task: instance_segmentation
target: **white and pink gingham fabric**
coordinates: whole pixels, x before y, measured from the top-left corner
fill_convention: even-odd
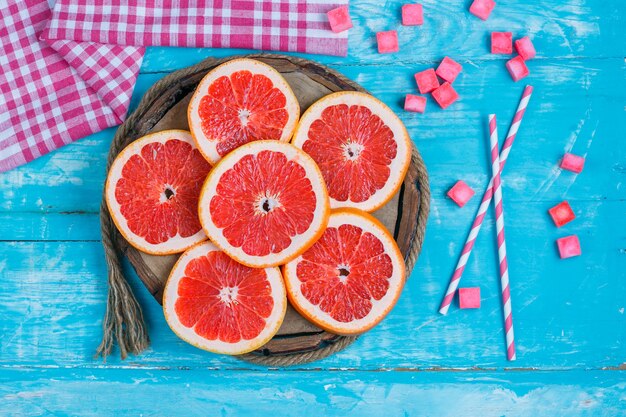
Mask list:
[[[182,46],[261,49],[345,56],[347,52],[347,32],[336,34],[331,31],[326,16],[327,10],[347,4],[348,0],[136,0],[57,0],[51,11],[48,0],[0,0],[0,39],[3,49],[0,59],[0,172],[19,166],[68,143],[106,128],[120,124],[125,118],[146,46]]]
[[[126,114],[143,54],[143,48],[60,41],[48,44],[38,39],[38,34],[46,27],[51,15],[47,0],[1,0],[0,5],[0,40],[3,50],[0,56],[0,172],[19,166],[66,144],[90,134],[122,122]],[[79,60],[81,65],[72,66]],[[98,59],[104,55],[108,59]]]
[[[224,48],[243,48],[288,51],[345,56],[347,52],[347,32],[336,34],[330,30],[326,12],[338,6],[348,4],[347,0],[164,0],[157,1],[98,0],[57,0],[54,9],[54,17],[44,35],[47,39],[69,39],[119,45],[209,47]]]

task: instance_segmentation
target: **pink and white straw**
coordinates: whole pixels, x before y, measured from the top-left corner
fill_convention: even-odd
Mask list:
[[[504,224],[504,212],[502,202],[501,173],[501,167],[499,155],[499,147],[495,114],[489,114],[489,123],[491,155],[493,178],[493,190],[496,219],[497,243],[498,247],[499,269],[502,293],[502,300],[508,360],[512,361],[516,359],[512,315],[510,292],[508,266],[506,251],[506,246]]]
[[[463,248],[454,272],[451,278],[445,295],[438,311],[442,314],[446,315],[453,300],[461,278],[479,232],[486,213],[490,205],[493,195],[493,179],[492,177],[485,192],[471,228]],[[530,85],[525,87],[516,112],[511,124],[506,138],[500,154],[500,171],[503,169],[509,154],[534,88]]]

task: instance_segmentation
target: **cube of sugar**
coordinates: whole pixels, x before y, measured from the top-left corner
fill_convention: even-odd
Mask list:
[[[557,239],[557,244],[561,260],[564,259],[581,255],[581,249],[579,240],[576,235],[569,236]]]
[[[478,17],[483,20],[487,20],[491,12],[495,6],[495,2],[492,0],[474,0],[469,10],[472,14]]]
[[[340,33],[353,27],[349,12],[348,6],[342,6],[331,10],[327,12],[328,19],[331,27],[331,30],[336,33]]]
[[[414,76],[418,87],[419,92],[422,94],[428,93],[436,89],[439,85],[439,81],[435,72],[432,68],[416,73]]]
[[[549,213],[557,227],[560,227],[571,221],[575,218],[575,215],[567,201],[564,201],[549,209]]]
[[[402,24],[406,26],[419,25],[423,25],[423,9],[421,4],[406,4],[402,6]]]
[[[469,288],[459,288],[459,305],[461,309],[473,309],[480,308],[481,299],[480,298],[480,287],[471,287]]]
[[[519,55],[525,60],[533,59],[536,55],[536,51],[532,42],[528,36],[525,36],[515,41],[515,48]]]
[[[512,41],[512,32],[491,32],[491,54],[511,54],[513,50]]]
[[[396,30],[390,30],[392,31],[378,32],[376,35],[378,46],[378,52],[382,54],[383,53],[389,53],[398,52],[399,49],[398,44],[398,39]]]
[[[585,158],[580,156],[575,155],[570,153],[566,153],[563,157],[561,161],[560,166],[562,168],[573,172],[578,173],[582,172],[584,166]]]
[[[447,82],[445,82],[438,88],[431,93],[436,102],[444,109],[446,108],[458,99],[459,96],[452,86]]]
[[[413,95],[411,94],[407,94],[405,100],[404,108],[406,111],[423,113],[425,109],[426,103],[426,98],[422,96]]]
[[[458,180],[455,184],[446,194],[460,207],[462,207],[474,196],[475,192],[462,180]]]
[[[529,71],[522,57],[521,56],[517,56],[506,62],[506,67],[514,81],[517,81],[529,75]]]
[[[462,70],[462,66],[450,58],[445,56],[444,58],[436,70],[436,74],[443,79],[451,84],[455,80],[458,75]]]

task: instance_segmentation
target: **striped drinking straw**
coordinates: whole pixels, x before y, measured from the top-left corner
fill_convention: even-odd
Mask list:
[[[516,358],[510,292],[508,267],[504,225],[504,214],[502,202],[502,193],[500,172],[501,168],[499,156],[499,147],[495,114],[489,114],[489,123],[491,155],[493,178],[493,189],[496,218],[497,242],[498,247],[499,269],[502,293],[502,301],[508,360],[513,362]]]
[[[492,178],[484,194],[470,231],[463,248],[455,270],[451,278],[445,295],[438,311],[442,314],[446,315],[458,287],[460,280],[481,227],[487,210],[489,208],[493,195],[493,178]],[[525,87],[515,115],[510,127],[500,155],[500,170],[503,169],[514,141],[532,93],[533,87],[529,85]]]

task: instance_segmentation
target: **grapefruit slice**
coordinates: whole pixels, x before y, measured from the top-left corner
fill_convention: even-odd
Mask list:
[[[280,265],[297,256],[313,244],[322,233],[327,223],[330,209],[326,188],[320,171],[310,156],[290,144],[277,141],[255,141],[239,147],[224,157],[211,171],[201,191],[198,210],[202,226],[211,241],[240,263],[253,267],[263,267]]]
[[[354,207],[368,212],[378,209],[391,199],[400,187],[408,169],[411,156],[411,141],[401,120],[383,103],[370,95],[358,92],[338,92],[324,97],[313,104],[303,115],[295,132],[292,143],[306,152],[316,161],[322,172],[327,185],[332,208],[345,207]]]
[[[163,307],[166,320],[171,329],[182,339],[199,348],[213,352],[235,355],[247,353],[264,345],[276,334],[285,316],[287,303],[284,285],[279,268],[256,269],[247,267],[236,262],[210,242],[203,242],[184,252],[172,269],[164,290]]]
[[[201,187],[210,169],[210,165],[197,149],[189,132],[180,130],[166,130],[145,136],[133,142],[122,150],[111,165],[105,186],[105,199],[111,216],[119,231],[130,244],[141,251],[152,254],[168,254],[181,252],[206,238],[197,215],[197,204]]]
[[[292,90],[280,73],[270,66],[252,59],[233,59],[213,69],[201,81],[191,99],[188,109],[188,120],[191,132],[205,158],[213,164],[230,151],[248,142],[258,140],[275,140],[288,141],[291,137],[300,114],[299,104]]]
[[[299,313],[318,326],[330,332],[343,335],[360,334],[370,329],[382,320],[395,304],[402,290],[405,279],[405,264],[395,241],[382,224],[369,214],[352,208],[336,209],[331,213],[327,229],[318,241],[309,249],[283,267],[283,273],[290,302]]]

